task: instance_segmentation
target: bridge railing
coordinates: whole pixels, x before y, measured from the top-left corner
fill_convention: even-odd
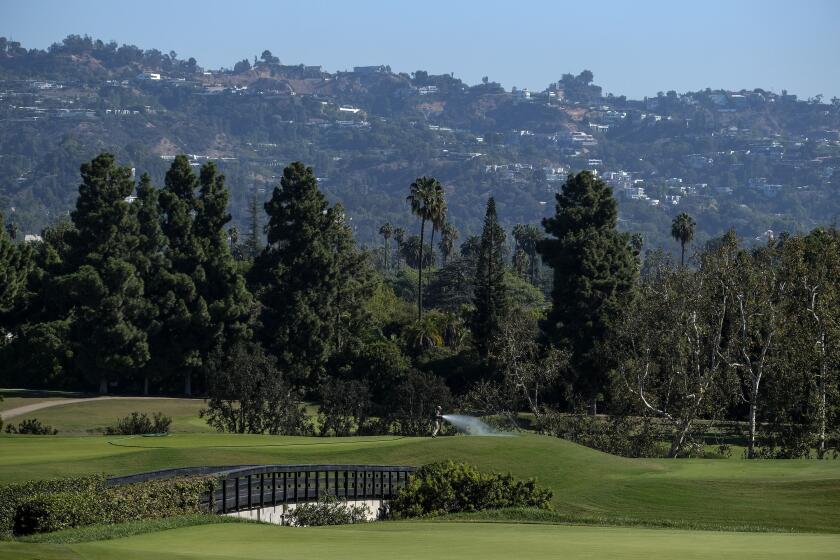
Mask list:
[[[392,500],[406,484],[410,474],[415,471],[415,467],[406,466],[338,465],[265,465],[228,470],[218,473],[220,477],[219,488],[205,496],[207,509],[219,513],[225,513],[293,503],[313,501],[324,495],[328,495],[349,500]]]

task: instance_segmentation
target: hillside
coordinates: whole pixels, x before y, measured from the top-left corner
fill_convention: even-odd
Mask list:
[[[593,168],[612,185],[621,202],[622,228],[643,233],[649,246],[674,246],[667,233],[672,216],[684,210],[697,218],[699,242],[733,227],[746,239],[760,238],[767,231],[799,231],[834,221],[840,212],[833,170],[840,168],[840,103],[829,104],[765,90],[673,92],[640,101],[601,92],[590,72],[567,74],[541,92],[507,90],[491,81],[471,86],[450,75],[393,74],[387,66],[355,68],[352,72],[326,73],[320,67],[282,64],[274,57],[237,63],[234,70],[206,70],[194,59],[72,36],[44,52],[4,39],[0,40],[0,210],[25,233],[36,233],[45,225],[65,215],[75,202],[79,163],[107,149],[140,172],[148,171],[158,185],[174,154],[188,153],[196,165],[207,159],[219,160],[231,186],[233,220],[245,229],[248,201],[268,197],[284,164],[298,159],[314,167],[324,191],[347,207],[360,243],[378,243],[377,229],[383,221],[415,230],[404,202],[408,184],[418,175],[434,175],[445,184],[452,221],[465,238],[479,231],[482,205],[488,194],[494,194],[504,226],[536,221],[553,209],[553,196],[569,171]]]

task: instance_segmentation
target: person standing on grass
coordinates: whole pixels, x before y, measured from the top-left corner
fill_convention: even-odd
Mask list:
[[[439,404],[436,408],[435,415],[433,419],[434,423],[434,427],[432,433],[432,437],[436,438],[439,431],[441,430],[443,417],[442,408]]]

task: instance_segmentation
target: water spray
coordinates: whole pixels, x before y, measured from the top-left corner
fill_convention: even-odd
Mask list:
[[[503,437],[510,436],[511,434],[501,432],[493,428],[478,418],[472,416],[452,414],[446,414],[441,417],[454,426],[458,431],[471,436],[480,436]]]

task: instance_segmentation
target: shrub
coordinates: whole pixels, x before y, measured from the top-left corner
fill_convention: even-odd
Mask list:
[[[392,408],[390,415],[394,422],[392,429],[397,435],[429,435],[432,429],[435,413],[435,407],[441,405],[445,410],[450,409],[453,401],[450,390],[443,379],[432,374],[412,370],[407,373],[404,380],[395,387],[389,399]]]
[[[552,491],[537,486],[534,480],[520,481],[514,480],[510,474],[483,473],[468,464],[449,462],[435,463],[423,466],[411,477],[406,486],[391,503],[391,514],[397,518],[430,516],[461,512],[468,512],[515,507],[534,507],[548,510],[552,509],[551,503]]]
[[[173,418],[164,415],[160,412],[155,412],[152,419],[146,413],[132,412],[130,415],[118,420],[116,424],[112,426],[108,426],[105,431],[107,435],[127,435],[168,433]]]
[[[320,435],[324,436],[332,434],[336,436],[349,436],[354,430],[363,425],[368,416],[370,407],[370,396],[367,383],[360,381],[347,381],[336,379],[330,379],[320,386],[320,400],[319,415],[321,423]]]
[[[6,432],[11,434],[15,433],[29,435],[57,435],[59,431],[51,426],[42,424],[37,418],[23,420],[16,428],[14,425],[10,424],[6,427]]]
[[[13,533],[15,514],[20,505],[36,496],[60,492],[73,492],[84,491],[93,493],[104,490],[105,484],[105,478],[101,474],[92,476],[36,481],[9,484],[0,486],[0,537],[9,535]]]
[[[365,522],[370,514],[369,508],[365,505],[355,505],[349,504],[344,500],[328,495],[323,495],[318,502],[299,504],[287,517],[289,524],[299,526],[310,526],[341,525]]]
[[[587,414],[561,414],[554,412],[548,412],[542,416],[538,428],[540,432],[558,437],[611,454],[634,458],[645,457],[655,457],[661,454],[657,444],[657,434],[650,419],[625,416],[612,416],[607,420]]]
[[[15,513],[14,522],[14,535],[22,535],[49,532],[98,523],[105,519],[103,501],[97,493],[89,492],[70,491],[51,493],[33,496],[18,507]]]
[[[171,479],[151,481],[106,488],[102,478],[95,479],[92,484],[84,485],[63,484],[45,490],[33,483],[34,492],[18,500],[13,512],[12,528],[16,535],[48,532],[100,523],[118,523],[148,519],[152,519],[204,512],[206,508],[202,501],[203,494],[212,488],[213,477],[183,477]]]

